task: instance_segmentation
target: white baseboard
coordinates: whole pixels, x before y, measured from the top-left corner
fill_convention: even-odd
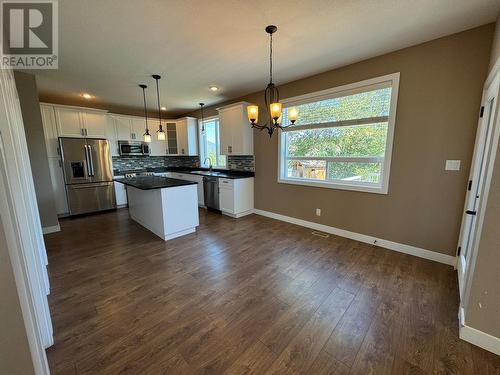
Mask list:
[[[254,209],[254,213],[263,216],[287,222],[316,230],[351,239],[362,242],[371,244],[388,249],[427,259],[453,266],[456,266],[456,257],[416,247],[366,235],[337,228],[296,218],[258,209]]]
[[[48,234],[57,232],[61,231],[60,226],[58,223],[56,226],[44,227],[42,229],[43,234]]]
[[[466,325],[461,325],[459,329],[459,335],[460,339],[464,340],[472,344],[482,348],[495,354],[500,356],[500,338],[495,337],[476,329]]]

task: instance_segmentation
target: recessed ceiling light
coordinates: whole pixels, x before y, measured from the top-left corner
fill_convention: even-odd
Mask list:
[[[162,106],[161,109],[162,111],[166,111],[168,109],[164,106]]]
[[[93,96],[87,93],[85,93],[81,94],[82,97],[86,99],[92,99],[93,97]]]
[[[214,92],[219,90],[219,87],[218,87],[214,85],[210,86],[209,85],[209,89],[212,91],[214,91]]]

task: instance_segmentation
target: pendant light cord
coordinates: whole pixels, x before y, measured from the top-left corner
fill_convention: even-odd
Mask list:
[[[145,117],[146,127],[146,132],[148,132],[149,131],[148,127],[147,110],[146,104],[145,89],[148,86],[142,85],[143,94],[144,108]]]
[[[157,78],[155,77],[157,92],[158,111],[159,117],[159,127],[160,131],[162,129],[161,118],[161,111],[160,102],[159,85],[159,78]]]
[[[273,82],[273,75],[272,77],[273,69],[272,71],[273,64],[272,55],[273,49],[272,51],[273,43],[273,37],[271,33],[270,36],[270,84],[274,83]]]

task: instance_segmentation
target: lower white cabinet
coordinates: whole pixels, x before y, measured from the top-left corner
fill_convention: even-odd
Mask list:
[[[254,204],[254,196],[253,192],[254,178],[233,179],[219,178],[219,203],[222,213],[236,218],[250,214],[253,212]]]
[[[51,179],[52,187],[54,195],[56,208],[56,213],[62,216],[67,215],[69,211],[66,194],[63,173],[59,157],[49,157],[48,160],[49,164],[49,168]]]
[[[126,186],[123,184],[118,182],[114,182],[114,186],[116,199],[116,203],[118,207],[124,206],[128,204]]]

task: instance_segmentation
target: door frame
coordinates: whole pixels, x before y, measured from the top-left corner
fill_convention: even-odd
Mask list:
[[[481,104],[485,108],[491,98],[495,98],[492,108],[493,116],[491,124],[491,129],[489,129],[490,139],[486,139],[485,167],[484,171],[482,196],[479,202],[477,209],[474,238],[468,257],[468,266],[464,269],[465,265],[463,261],[463,257],[459,256],[457,247],[457,264],[460,301],[459,316],[461,325],[465,325],[465,313],[469,299],[472,279],[475,269],[482,230],[489,193],[495,160],[497,153],[500,134],[500,57],[490,72],[485,82]],[[474,170],[475,160],[481,155],[478,155],[478,145],[485,141],[484,137],[488,137],[488,135],[484,130],[484,123],[488,120],[488,116],[483,116],[479,120],[478,135],[477,133],[473,159],[473,164],[470,172],[469,181],[473,178],[477,178],[479,171]],[[459,240],[461,246],[464,236],[466,216],[465,212],[467,208],[471,192],[467,190],[465,201]]]
[[[36,374],[50,374],[46,357],[45,348],[53,344],[53,332],[47,298],[49,291],[49,284],[46,270],[47,260],[31,170],[21,110],[13,73],[11,70],[0,69],[0,215],[6,238],[8,250],[12,266],[34,370]]]

